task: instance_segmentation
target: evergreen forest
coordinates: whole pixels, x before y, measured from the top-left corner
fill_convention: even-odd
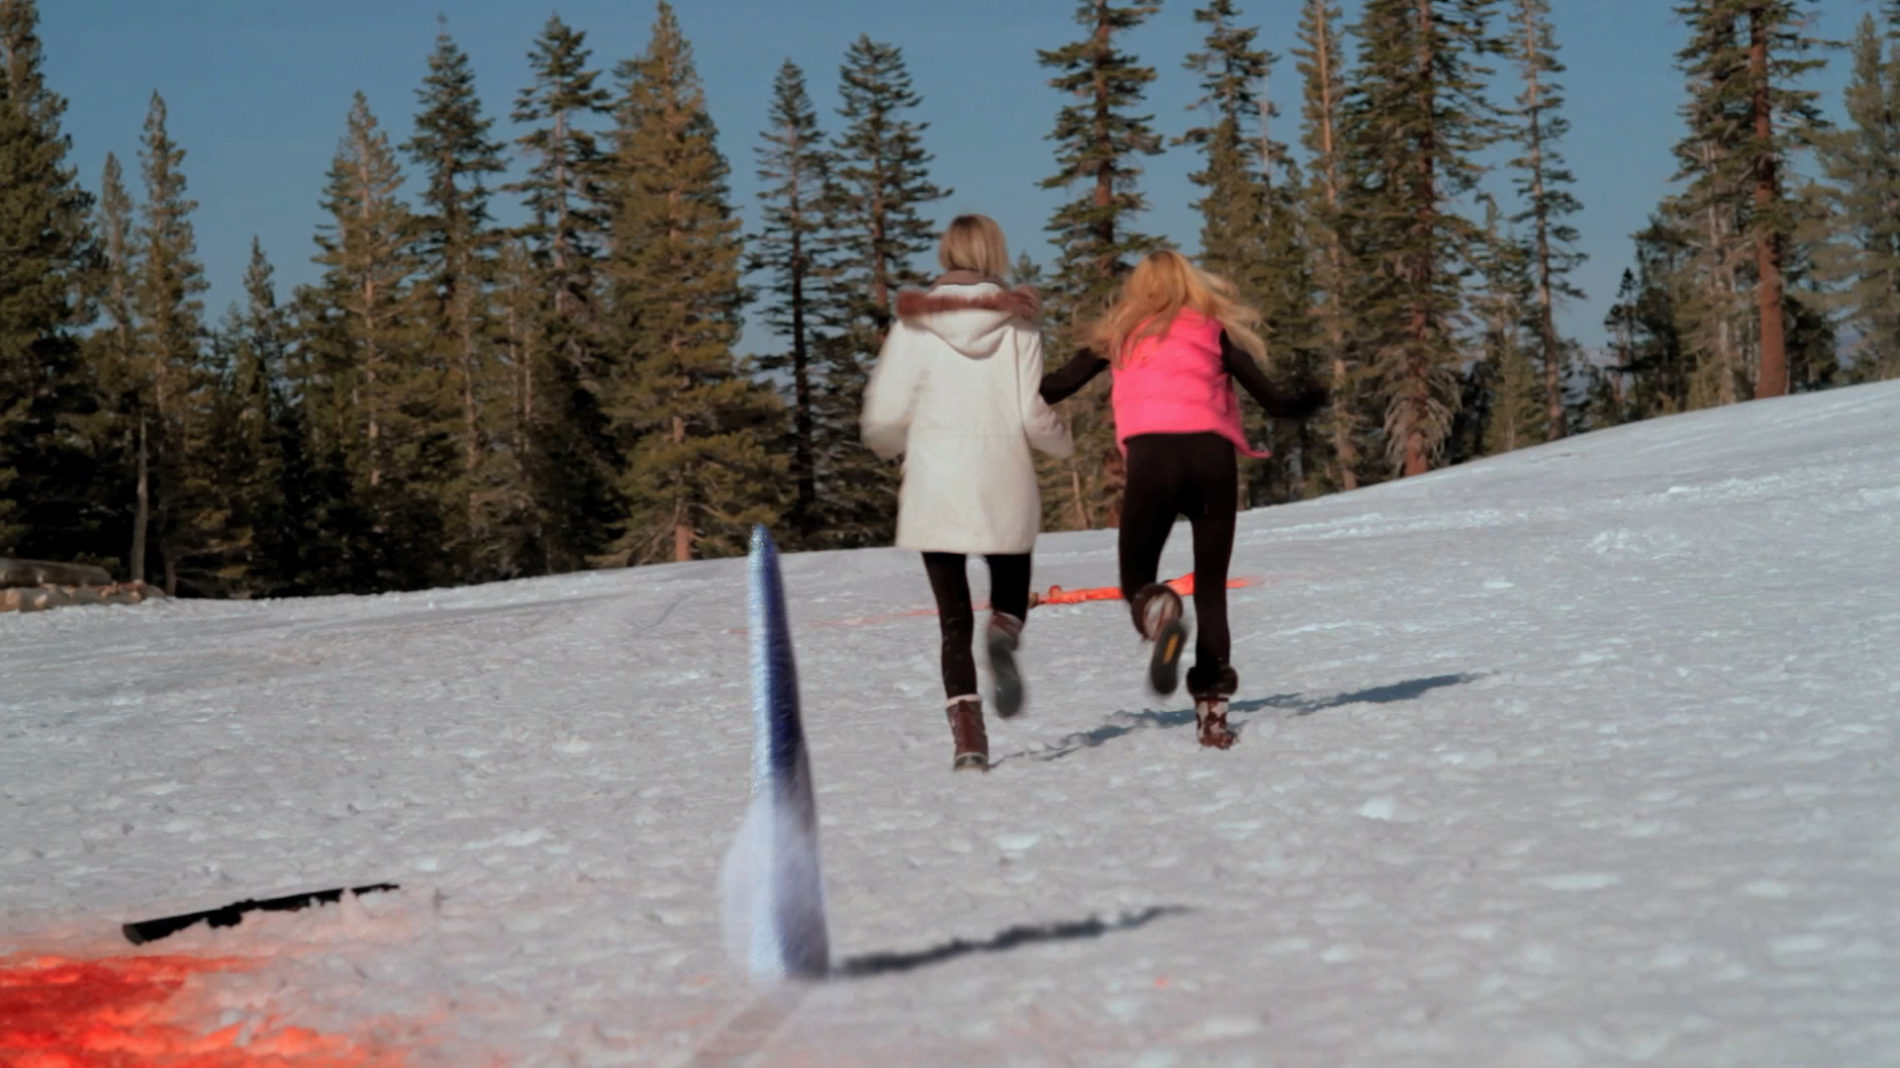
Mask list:
[[[170,132],[162,94],[97,175],[76,173],[59,87],[47,83],[35,0],[0,0],[0,555],[85,562],[176,595],[245,598],[409,589],[739,554],[756,522],[796,551],[889,544],[900,472],[859,444],[856,412],[900,289],[928,284],[956,173],[938,162],[901,44],[860,37],[838,51],[836,109],[815,106],[807,72],[788,59],[772,79],[767,128],[722,135],[674,8],[658,2],[642,52],[597,56],[583,29],[551,16],[530,42],[528,84],[484,88],[445,23],[417,73],[405,138],[359,94],[344,112],[313,243],[317,280],[286,288],[256,241],[237,304],[215,312],[194,234],[191,156]],[[1041,289],[1048,366],[1073,354],[1075,332],[1160,237],[1142,232],[1144,163],[1164,153],[1191,153],[1200,234],[1182,247],[1262,311],[1273,376],[1328,388],[1324,412],[1300,424],[1249,416],[1275,458],[1244,470],[1243,502],[1254,507],[1362,487],[1592,430],[1689,410],[1900,376],[1900,2],[1885,2],[1846,43],[1812,35],[1813,0],[1674,0],[1682,127],[1669,194],[1648,213],[1604,325],[1610,342],[1588,350],[1560,329],[1558,311],[1577,298],[1579,186],[1567,167],[1564,32],[1548,0],[1361,0],[1349,22],[1337,0],[1302,0],[1297,40],[1264,42],[1236,0],[1198,0],[1196,52],[1155,56],[1142,45],[1163,0],[1058,0],[1073,5],[1073,36],[1024,50],[1050,86],[1044,186],[1063,198],[1045,225],[1052,259],[1019,258],[1013,279]],[[1078,449],[1042,468],[1045,530],[1113,527],[1122,482],[1103,378],[1062,407]],[[1202,95],[1189,117],[1156,119],[1144,96],[1161,63],[1191,71]],[[1827,123],[1808,76],[1822,63],[1851,64],[1842,122]],[[746,224],[729,188],[733,167],[754,168],[762,186]],[[739,350],[748,321],[765,342]]]

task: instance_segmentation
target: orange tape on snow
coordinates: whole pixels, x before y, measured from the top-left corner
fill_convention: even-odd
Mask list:
[[[1066,604],[1105,600],[1120,600],[1123,594],[1119,587],[1096,587],[1065,591],[1062,587],[1052,585],[1047,593],[1032,593],[1031,604]],[[1191,596],[1194,589],[1194,576],[1190,573],[1168,581],[1166,585],[1182,596]],[[1230,589],[1244,588],[1256,584],[1257,579],[1252,577],[1229,578],[1226,585]]]
[[[1031,591],[1030,606],[1121,600],[1120,587],[1096,587],[1067,590],[1054,584],[1045,592]],[[937,616],[936,608],[919,608],[884,614],[805,622],[797,625],[809,628],[851,628],[884,624],[910,618]],[[1168,581],[1167,585],[1183,596],[1191,596],[1194,588],[1193,577],[1190,573]],[[1244,588],[1260,583],[1256,576],[1229,578],[1226,585],[1230,589]],[[987,601],[979,599],[972,606],[977,611],[985,611],[991,607]],[[739,635],[746,634],[745,628],[728,628],[725,633]]]
[[[187,981],[197,975],[248,970],[257,963],[246,959],[155,955],[76,960],[50,956],[0,958],[0,1064],[22,1068],[399,1068],[403,1058],[393,1053],[368,1050],[348,1040],[297,1027],[245,1027],[241,1024],[207,1030],[194,1029],[169,1002]]]

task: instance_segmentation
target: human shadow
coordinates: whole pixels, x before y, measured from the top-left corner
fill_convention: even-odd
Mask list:
[[[1461,673],[1418,678],[1314,700],[1296,692],[1230,702],[1229,714],[1242,714],[1283,709],[1296,718],[1356,703],[1383,704],[1415,699],[1434,689],[1467,683],[1483,677],[1483,673]],[[1046,761],[1060,759],[1083,749],[1096,747],[1140,730],[1177,728],[1196,724],[1193,708],[1116,712],[1108,723],[1085,731],[1069,734],[1042,748],[1010,754],[992,761],[992,767],[1020,756]],[[1236,724],[1236,733],[1244,732],[1245,724]]]
[[[850,957],[833,967],[832,976],[843,978],[859,978],[914,970],[975,953],[1002,952],[1032,944],[1100,937],[1106,934],[1136,929],[1164,916],[1194,911],[1186,906],[1152,906],[1137,912],[1124,913],[1117,919],[1106,921],[1094,915],[1085,920],[1010,926],[986,940],[975,941],[959,938],[918,951],[873,953]]]
[[[1302,703],[1291,712],[1295,716],[1307,716],[1320,711],[1358,703],[1386,704],[1415,699],[1434,689],[1464,684],[1483,677],[1483,673],[1458,673],[1414,679],[1339,695],[1320,701]],[[1237,702],[1231,708],[1237,711],[1251,711],[1256,709],[1242,707],[1249,702]],[[1263,703],[1260,707],[1270,707]]]

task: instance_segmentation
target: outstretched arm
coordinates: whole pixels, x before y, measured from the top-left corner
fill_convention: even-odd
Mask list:
[[[1075,393],[1109,366],[1108,361],[1095,354],[1092,349],[1082,348],[1061,368],[1042,376],[1039,390],[1041,398],[1045,404],[1053,405]]]
[[[1072,451],[1072,442],[1068,428],[1053,411],[1039,393],[1039,383],[1044,379],[1042,351],[1040,334],[1033,330],[1021,330],[1017,335],[1024,340],[1019,363],[1019,379],[1020,415],[1026,436],[1031,447],[1056,457],[1067,457]]]
[[[1224,330],[1220,336],[1223,367],[1255,400],[1270,416],[1292,419],[1307,419],[1323,407],[1328,398],[1327,391],[1315,382],[1305,382],[1289,393],[1274,385],[1252,355],[1235,345]]]

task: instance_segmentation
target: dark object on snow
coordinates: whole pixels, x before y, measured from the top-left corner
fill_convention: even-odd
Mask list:
[[[87,587],[112,585],[112,579],[106,571],[95,566],[0,557],[0,587],[74,586]]]
[[[122,930],[129,941],[136,945],[166,937],[201,921],[206,921],[212,927],[229,927],[239,924],[243,913],[256,910],[273,911],[298,911],[313,904],[338,902],[345,891],[344,887],[261,900],[245,900],[215,909],[124,924]],[[353,895],[399,889],[399,884],[379,883],[347,889]]]

